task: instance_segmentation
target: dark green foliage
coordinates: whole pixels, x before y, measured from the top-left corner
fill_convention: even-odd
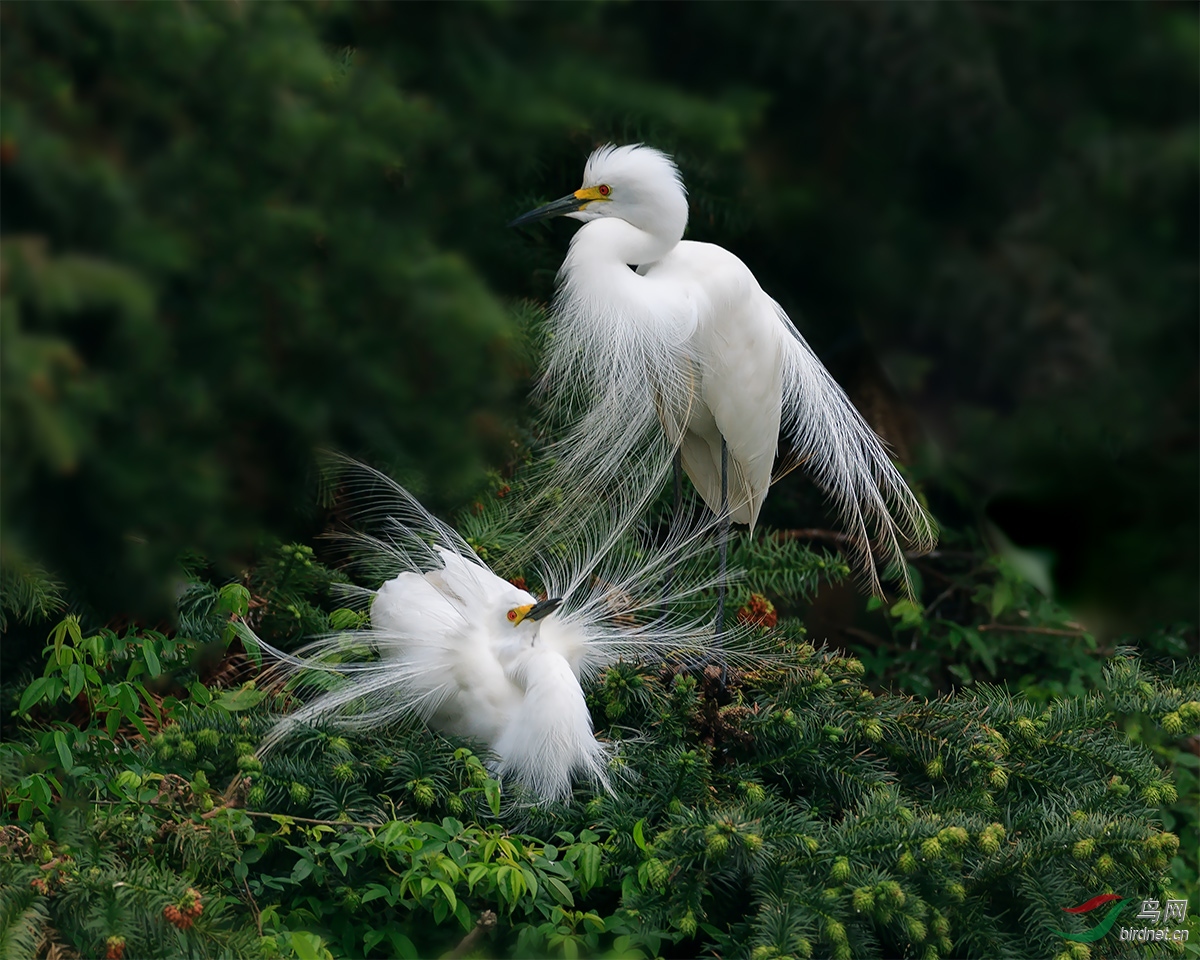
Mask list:
[[[1088,926],[1061,909],[1109,889],[1132,899],[1186,895],[1197,941],[1197,710],[1195,653],[1196,539],[1197,13],[1185,5],[52,4],[1,7],[0,258],[0,619],[4,633],[0,765],[0,955],[23,956],[123,956],[441,956],[493,911],[464,948],[479,955],[1072,957],[1088,954],[1051,933]],[[479,744],[445,742],[417,725],[356,736],[315,729],[258,758],[268,708],[288,709],[295,694],[260,676],[245,624],[288,650],[315,634],[363,626],[320,531],[339,519],[335,497],[319,497],[314,448],[339,448],[387,467],[501,570],[520,542],[510,520],[526,481],[553,438],[514,416],[516,388],[537,369],[536,343],[569,229],[505,230],[507,218],[575,186],[587,150],[602,140],[645,140],[676,154],[690,189],[692,238],[728,245],[787,308],[867,417],[910,466],[945,533],[937,555],[912,561],[918,597],[863,609],[818,496],[798,472],[774,487],[757,538],[734,537],[729,618],[769,623],[790,665],[735,673],[723,692],[711,677],[621,663],[587,694],[598,731],[621,741],[615,794],[523,809],[488,776]],[[1112,936],[1093,946],[1091,956],[1139,956]],[[196,891],[205,909],[183,928],[165,910],[191,909]],[[669,492],[638,537],[661,535]],[[711,573],[710,556],[680,574]]]
[[[357,733],[304,730],[263,758],[255,752],[271,720],[263,708],[287,709],[295,694],[264,677],[245,683],[246,655],[231,652],[206,688],[188,679],[205,649],[238,650],[241,617],[252,616],[275,643],[295,643],[295,610],[311,610],[323,629],[356,627],[329,588],[338,578],[295,545],[269,550],[243,587],[194,581],[181,600],[180,622],[194,627],[191,635],[84,636],[72,618],[61,627],[47,679],[76,663],[94,666],[100,679],[84,690],[94,718],[85,737],[58,738],[50,690],[0,757],[0,790],[20,820],[4,833],[3,935],[15,944],[60,942],[87,953],[120,936],[135,955],[433,956],[451,949],[491,910],[498,918],[472,941],[487,955],[727,956],[1012,957],[1062,955],[1072,947],[1053,931],[1087,929],[1061,910],[1114,888],[1130,898],[1177,898],[1175,861],[1194,852],[1157,824],[1159,808],[1189,803],[1149,750],[1126,737],[1121,725],[1148,723],[1170,744],[1200,726],[1200,682],[1194,664],[1166,675],[1149,671],[1127,650],[1107,662],[1092,694],[1045,701],[983,684],[930,701],[870,691],[863,662],[804,642],[799,624],[789,619],[762,640],[779,646],[780,660],[732,672],[722,688],[715,666],[698,675],[661,667],[618,664],[588,693],[597,733],[619,741],[612,796],[579,788],[570,802],[529,807],[489,777],[478,744],[446,741],[415,725]],[[758,539],[739,546],[747,571],[771,571],[788,554],[801,594],[774,593],[782,607],[799,605],[820,572],[839,568],[795,544]],[[167,698],[140,738],[123,723],[113,736],[99,718],[125,713],[121,682],[140,692],[153,675],[169,676],[181,696]],[[182,931],[169,912],[202,900],[205,911]],[[1111,941],[1107,956],[1147,956]],[[101,800],[61,806],[56,796]]]

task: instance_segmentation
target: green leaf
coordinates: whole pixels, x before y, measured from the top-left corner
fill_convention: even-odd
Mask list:
[[[499,816],[500,812],[501,789],[499,781],[489,778],[484,784],[484,792],[489,806],[494,816]]]
[[[986,642],[977,631],[969,629],[963,629],[963,636],[967,643],[979,656],[990,673],[994,676],[997,671],[996,662],[993,654]]]
[[[560,880],[554,877],[546,877],[545,882],[552,894],[558,902],[567,905],[573,906],[574,902],[573,895],[567,886]]]
[[[314,865],[312,861],[305,858],[300,858],[293,868],[291,875],[291,879],[293,883],[298,883],[308,877],[312,872]]]
[[[151,676],[157,676],[162,672],[160,663],[156,652],[154,649],[154,641],[149,638],[143,638],[141,645],[141,649]]]
[[[81,664],[77,663],[72,663],[68,669],[67,674],[68,697],[73,702],[85,688],[85,673]]]
[[[1007,580],[1001,580],[996,585],[991,600],[990,609],[993,620],[1011,606],[1013,599],[1013,595],[1011,587]]]
[[[635,824],[633,828],[633,839],[638,848],[643,851],[647,851],[647,845],[644,836],[644,819],[639,819]]]
[[[53,734],[53,739],[55,747],[63,768],[69,771],[73,765],[73,760],[71,752],[68,745],[65,732],[61,730],[55,730]]]
[[[51,683],[51,678],[43,676],[31,682],[22,695],[18,708],[18,713],[25,713],[34,705],[43,699]]]
[[[583,892],[585,894],[599,883],[600,878],[601,852],[599,847],[593,843],[580,846],[577,862],[577,868]]]

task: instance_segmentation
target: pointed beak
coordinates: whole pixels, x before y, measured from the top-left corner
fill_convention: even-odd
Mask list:
[[[516,608],[517,616],[513,622],[515,626],[526,620],[539,621],[555,611],[564,601],[560,598],[542,600],[535,604],[520,608]]]
[[[582,208],[592,198],[582,199],[577,194],[583,191],[573,193],[521,215],[508,223],[508,227],[514,227],[575,212]]]

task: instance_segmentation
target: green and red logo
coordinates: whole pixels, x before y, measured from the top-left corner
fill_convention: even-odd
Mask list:
[[[1055,934],[1069,940],[1086,943],[1093,943],[1109,933],[1124,905],[1122,897],[1111,893],[1097,896],[1075,907],[1061,908],[1068,914],[1079,914],[1088,913],[1109,903],[1113,904],[1098,925],[1084,933],[1076,934],[1059,931],[1054,931]]]

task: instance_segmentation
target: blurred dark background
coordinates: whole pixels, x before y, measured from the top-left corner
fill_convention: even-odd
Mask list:
[[[95,618],[167,616],[180,552],[200,551],[221,571],[249,563],[262,536],[307,540],[321,525],[313,500],[313,450],[330,446],[387,466],[436,510],[453,511],[510,455],[530,373],[520,330],[526,300],[547,301],[572,226],[515,233],[504,222],[536,203],[576,188],[587,152],[602,141],[645,141],[675,154],[691,193],[691,238],[720,242],[744,259],[920,480],[941,522],[1025,561],[1098,637],[1141,632],[1197,616],[1199,24],[1195,4],[464,4],[180,4],[4,4],[0,9],[0,230],[3,242],[0,551],[9,611],[38,603],[36,583],[54,581]],[[774,527],[826,527],[819,498],[796,476],[774,489],[764,519]]]

